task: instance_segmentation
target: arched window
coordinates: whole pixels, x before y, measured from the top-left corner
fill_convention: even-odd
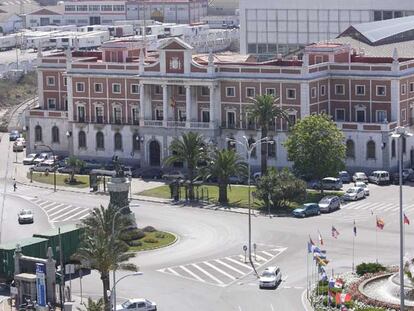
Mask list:
[[[42,129],[40,125],[36,125],[35,130],[35,141],[37,142],[42,141]]]
[[[257,156],[257,152],[255,151],[257,151],[256,147],[254,148],[253,149],[251,153],[251,157],[255,158]],[[248,142],[249,146],[250,146],[255,143],[255,141],[252,137],[248,139]]]
[[[402,140],[402,151],[404,155],[406,152],[406,139],[403,135]]]
[[[138,134],[136,132],[134,135],[133,133],[132,139],[132,143],[133,151],[139,151],[140,149],[140,138]]]
[[[274,139],[270,139],[268,142],[267,146],[268,156],[270,158],[275,158],[276,156],[276,141]]]
[[[117,150],[122,150],[122,135],[119,133],[115,133],[114,138],[114,149]]]
[[[346,142],[346,157],[349,158],[355,158],[355,145],[353,140],[349,139]]]
[[[391,145],[391,154],[392,158],[396,157],[396,143],[395,139],[393,139]]]
[[[57,126],[53,126],[52,129],[52,143],[59,143],[59,128]]]
[[[78,134],[78,147],[81,148],[85,148],[87,147],[86,138],[86,133],[84,131],[80,131]]]
[[[99,131],[99,132],[96,133],[96,149],[104,149],[104,137],[103,133]]]
[[[376,150],[375,142],[371,140],[367,142],[367,159],[375,159],[376,157]]]

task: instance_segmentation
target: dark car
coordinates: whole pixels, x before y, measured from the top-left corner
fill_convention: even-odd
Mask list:
[[[395,185],[399,185],[399,173],[397,172],[390,174],[390,182]],[[405,184],[406,180],[406,177],[405,179],[403,174],[402,183],[403,184]]]
[[[89,174],[92,170],[97,169],[103,168],[101,167],[104,166],[100,163],[94,160],[87,160],[83,162],[85,163],[84,165],[81,169],[80,167],[80,174],[85,175]]]
[[[15,130],[14,130],[10,132],[9,135],[9,141],[16,141],[17,139],[18,137],[19,139],[20,135],[19,131]]]
[[[339,171],[338,178],[341,179],[342,183],[349,183],[351,182],[351,178],[350,174],[346,171],[341,171],[340,173]]]
[[[132,177],[138,177],[144,179],[161,179],[163,175],[163,173],[162,169],[158,168],[147,168],[145,169],[139,169],[132,172]]]
[[[319,205],[316,203],[305,203],[300,207],[293,210],[293,216],[297,217],[301,217],[303,218],[309,216],[316,215],[320,215],[321,212],[320,211]]]

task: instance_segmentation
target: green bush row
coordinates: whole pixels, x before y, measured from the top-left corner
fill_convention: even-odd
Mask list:
[[[375,273],[383,271],[387,270],[386,269],[384,266],[378,263],[362,263],[356,266],[356,273],[360,276],[362,276],[366,274],[367,273]]]

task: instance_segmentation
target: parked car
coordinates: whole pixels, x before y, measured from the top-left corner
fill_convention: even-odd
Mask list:
[[[316,203],[305,203],[299,208],[294,209],[293,212],[293,216],[298,217],[305,217],[315,215],[320,215],[320,209],[318,204]]]
[[[319,205],[318,203],[321,212],[326,212],[330,213],[332,211],[340,209],[340,198],[337,196],[325,196],[319,201]]]
[[[364,172],[356,172],[355,174],[354,172],[353,179],[352,177],[353,181],[354,182],[361,181],[367,183],[368,183],[368,178]]]
[[[34,158],[33,164],[37,164],[49,159],[52,157],[52,153],[48,152],[42,152],[44,153],[40,153],[40,154],[35,160]]]
[[[256,172],[252,175],[253,179],[253,180],[257,180],[262,177],[260,176],[262,175],[261,172]]]
[[[369,196],[370,195],[370,191],[367,184],[363,182],[356,182],[355,185],[355,187],[359,187],[363,189],[364,190],[365,196]]]
[[[339,190],[343,187],[341,179],[332,177],[327,177],[322,179],[322,185],[323,189],[330,190]]]
[[[53,160],[46,160],[43,162],[39,163],[35,165],[30,168],[32,171],[39,172],[47,172],[47,173],[55,171],[56,167],[53,162]]]
[[[41,154],[38,153],[31,153],[27,155],[23,160],[23,165],[31,165],[33,164],[35,159]]]
[[[232,184],[245,184],[246,182],[246,178],[245,178],[241,176],[230,176],[229,178],[229,182]]]
[[[279,283],[280,283],[282,279],[282,275],[279,267],[273,266],[272,267],[268,267],[264,270],[260,276],[259,281],[259,288],[276,288]]]
[[[21,142],[15,141],[13,144],[13,152],[23,152],[24,150],[24,146]]]
[[[343,196],[343,199],[347,201],[354,201],[365,198],[365,192],[363,188],[359,187],[350,187]]]
[[[15,130],[14,130],[10,132],[9,135],[9,141],[16,141],[17,139],[18,137],[19,139],[20,135],[19,131]]]
[[[385,171],[373,171],[369,177],[369,182],[377,184],[389,184],[390,180],[389,172]]]
[[[21,137],[20,137],[16,139],[16,143],[17,142],[21,143],[24,147],[25,149],[26,147],[26,142],[25,138]]]
[[[22,209],[18,214],[18,223],[20,224],[29,223],[33,223],[34,221],[33,213],[32,211],[27,209]]]
[[[414,170],[410,168],[406,169],[403,169],[402,174],[403,172],[403,178],[406,180],[410,181],[414,181]]]
[[[134,177],[138,177],[144,179],[161,179],[163,175],[163,173],[162,169],[158,168],[147,168],[143,169],[138,169],[132,172],[132,176]]]
[[[395,185],[399,185],[399,173],[397,172],[390,174],[390,182]],[[403,179],[402,177],[402,184],[405,184],[406,180],[404,177],[404,175],[402,175]]]
[[[179,171],[171,171],[171,172],[163,174],[162,177],[163,179],[168,180],[185,179],[185,178],[184,174]]]
[[[141,298],[137,298],[135,299],[130,299],[121,304],[116,306],[116,311],[156,311],[157,309],[156,303],[152,302],[147,299]]]
[[[350,174],[346,171],[341,171],[340,173],[339,171],[338,178],[341,179],[342,183],[349,183],[351,182],[351,178]]]
[[[85,160],[84,162],[84,166],[80,168],[79,174],[81,174],[85,175],[90,174],[91,171],[95,169],[98,169],[102,168],[102,164],[95,160]]]

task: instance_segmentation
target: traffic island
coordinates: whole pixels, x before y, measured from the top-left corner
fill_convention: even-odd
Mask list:
[[[175,243],[178,239],[176,235],[172,233],[158,230],[151,226],[147,226],[142,229],[137,229],[139,228],[129,230],[123,233],[122,239],[128,244],[129,250],[135,252],[152,250],[161,248],[169,246]]]

